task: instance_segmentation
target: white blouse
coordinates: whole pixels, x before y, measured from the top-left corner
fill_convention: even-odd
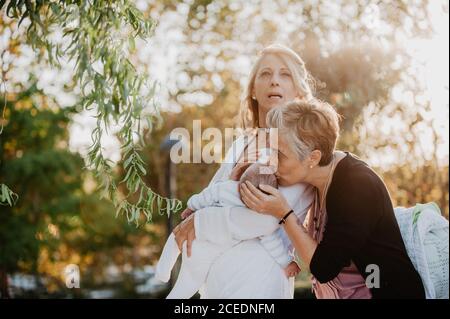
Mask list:
[[[206,207],[195,212],[194,219],[196,238],[213,242],[219,244],[234,243],[238,242],[218,258],[211,267],[205,284],[200,291],[201,298],[215,298],[219,299],[242,298],[271,298],[275,299],[284,298],[293,298],[293,278],[287,279],[282,269],[264,248],[258,238],[278,231],[286,246],[293,254],[293,247],[288,237],[275,218],[269,215],[262,215],[243,207]],[[286,199],[299,196],[300,200],[292,207],[300,222],[303,222],[313,200],[313,188],[305,184],[297,184],[287,187],[279,187],[280,191]],[[251,142],[251,138],[247,139],[241,136],[233,144],[226,156],[224,161],[210,183],[211,184],[228,178],[234,165],[238,160],[247,144]]]

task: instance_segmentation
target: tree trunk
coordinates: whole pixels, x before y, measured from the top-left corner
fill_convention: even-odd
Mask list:
[[[9,291],[7,274],[6,270],[5,270],[2,268],[0,268],[0,295],[2,299],[8,299],[10,298]]]

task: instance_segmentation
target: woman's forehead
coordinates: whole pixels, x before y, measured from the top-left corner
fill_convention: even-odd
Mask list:
[[[263,56],[259,65],[259,70],[263,70],[264,68],[275,69],[281,69],[283,68],[289,70],[289,68],[281,56],[272,53],[268,53]]]

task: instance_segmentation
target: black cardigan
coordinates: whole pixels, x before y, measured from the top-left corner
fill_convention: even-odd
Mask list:
[[[373,264],[379,266],[380,282],[380,288],[371,288],[372,298],[424,298],[425,294],[421,279],[408,257],[394,213],[392,203],[387,188],[379,176],[362,161],[348,152],[346,157],[337,164],[326,197],[327,220],[322,240],[318,245],[315,251],[310,264],[310,270],[319,282],[323,283],[331,280],[337,276],[341,270],[353,261],[363,277],[367,278],[374,270],[369,268],[366,274],[366,266]]]

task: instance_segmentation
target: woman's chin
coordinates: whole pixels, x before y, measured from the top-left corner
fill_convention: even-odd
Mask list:
[[[271,100],[267,101],[266,106],[267,109],[269,110],[276,107],[283,106],[284,104],[284,99],[282,99],[273,101]]]

